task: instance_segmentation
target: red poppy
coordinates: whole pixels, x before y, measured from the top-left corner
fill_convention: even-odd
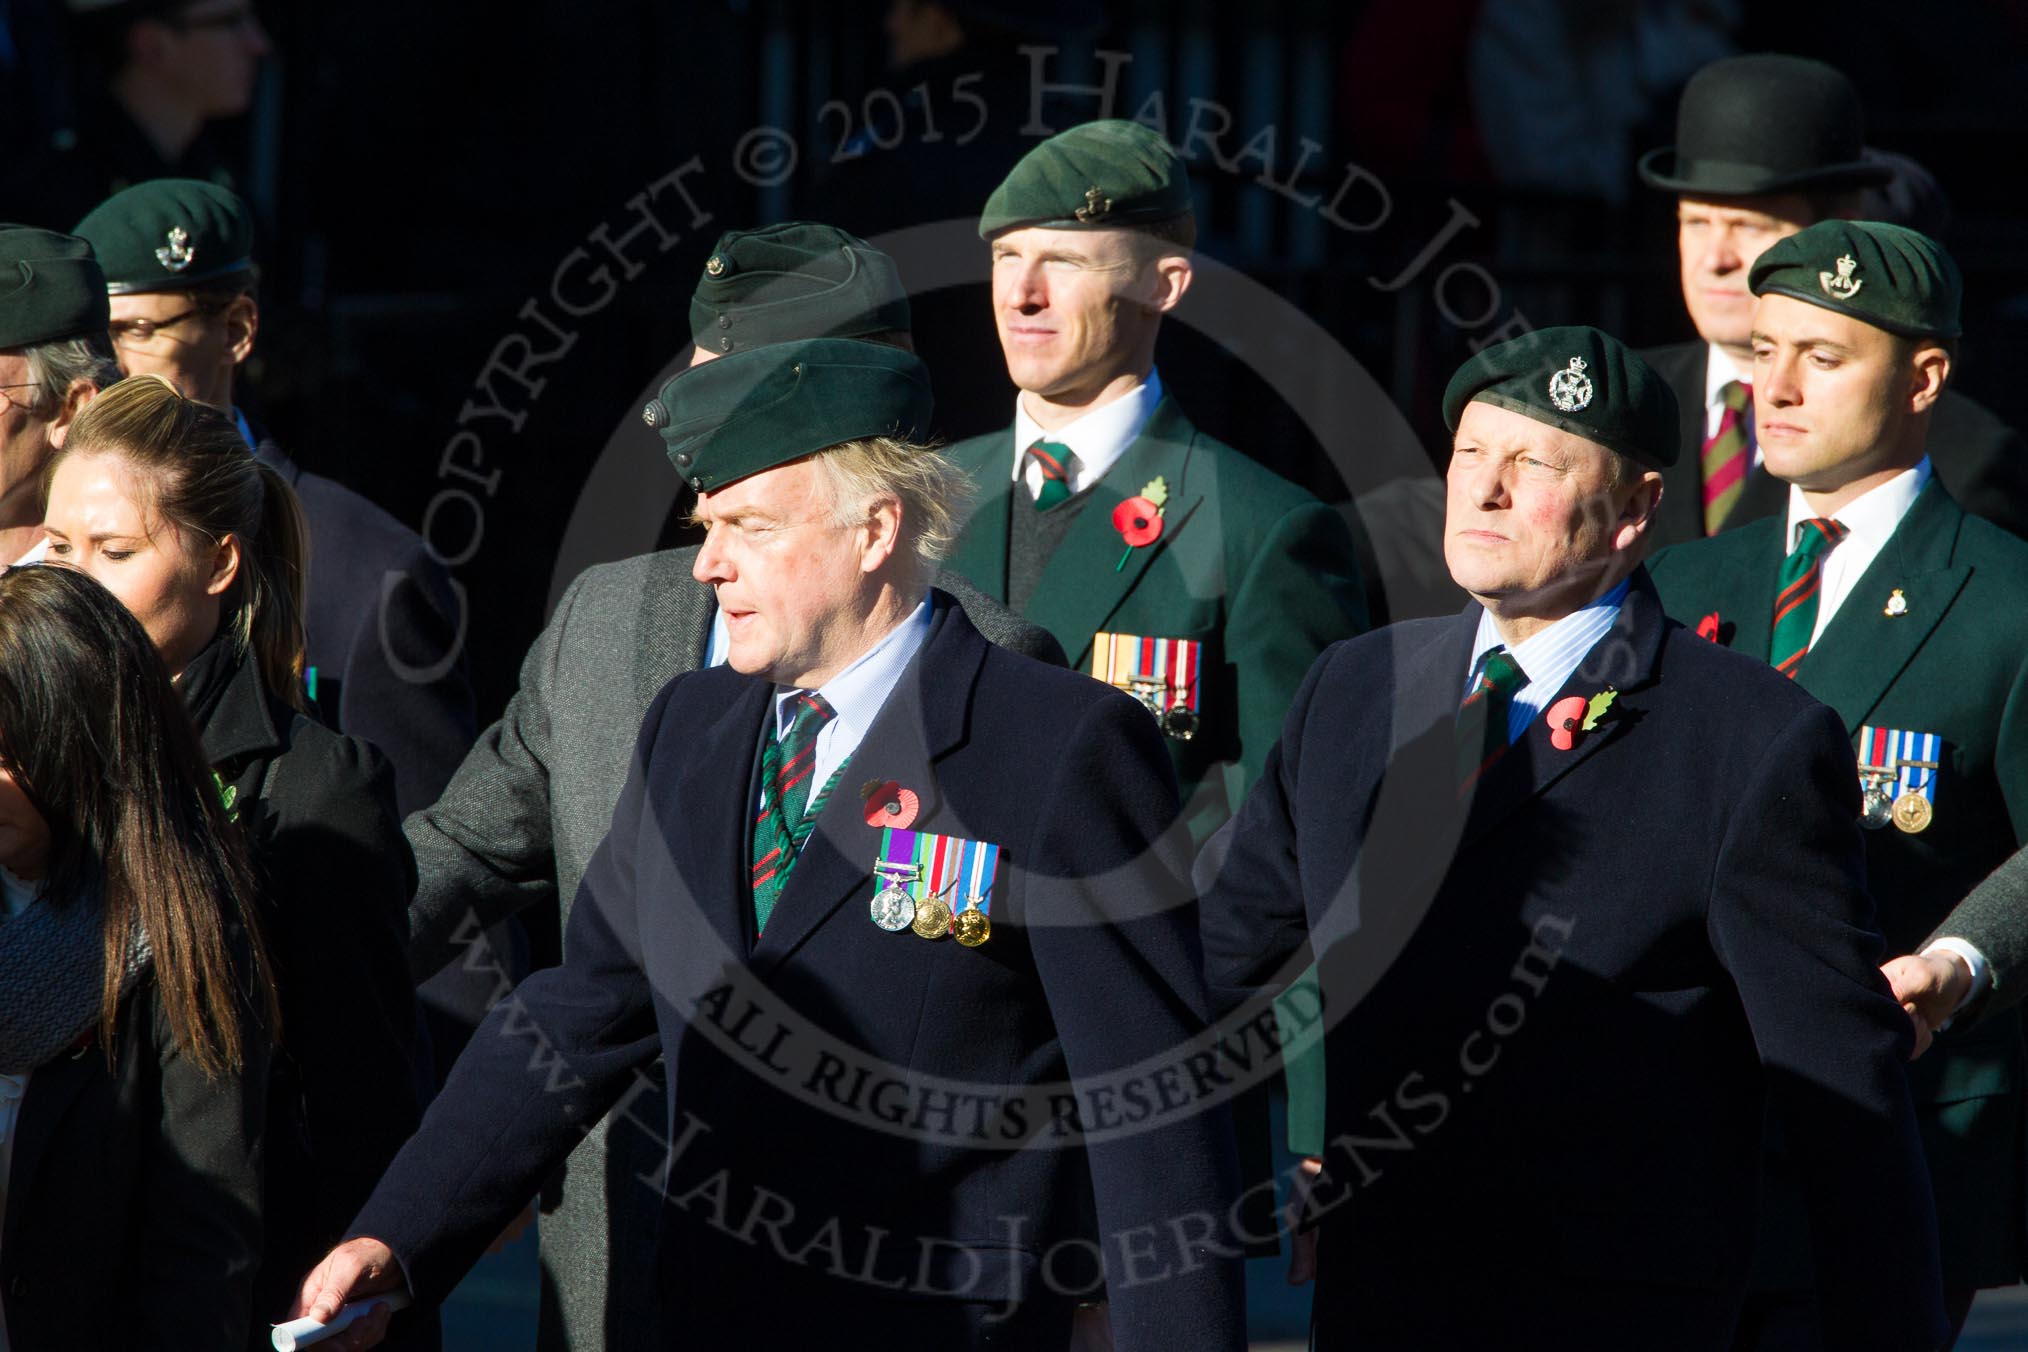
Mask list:
[[[1717,612],[1712,612],[1701,618],[1696,631],[1699,637],[1715,642],[1719,639],[1721,618]]]
[[[1162,530],[1161,509],[1146,497],[1136,496],[1122,501],[1113,511],[1112,522],[1130,549],[1150,545],[1160,537]]]
[[[919,798],[915,792],[901,786],[897,781],[888,780],[874,787],[865,798],[864,819],[869,826],[907,829],[915,822],[919,809]]]
[[[1587,716],[1589,704],[1583,696],[1573,695],[1559,700],[1549,708],[1546,721],[1551,730],[1552,745],[1559,751],[1571,750]]]

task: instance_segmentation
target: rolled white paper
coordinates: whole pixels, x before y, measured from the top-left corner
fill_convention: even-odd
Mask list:
[[[290,1352],[315,1345],[343,1330],[378,1305],[387,1305],[391,1311],[399,1311],[409,1306],[411,1299],[406,1292],[392,1291],[345,1305],[327,1324],[306,1317],[273,1327],[272,1345],[276,1352]]]

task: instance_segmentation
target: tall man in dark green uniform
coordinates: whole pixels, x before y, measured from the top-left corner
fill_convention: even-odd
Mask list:
[[[1922,948],[1950,910],[2028,837],[2028,573],[2028,545],[1963,511],[1934,472],[1925,445],[1950,374],[1962,287],[1956,265],[1934,240],[1894,225],[1830,220],[1788,237],[1763,252],[1750,273],[1757,433],[1768,471],[1788,486],[1787,513],[1658,555],[1652,571],[1670,614],[1718,641],[1770,662],[1838,712],[1855,743],[1867,841],[1867,872],[1891,956]],[[1977,1288],[2016,1282],[2023,1266],[2022,1055],[2019,1019],[2011,1012],[1941,1044],[1909,1071],[1935,1190],[1950,1313],[1960,1326]],[[1824,1143],[1793,1138],[1771,1141],[1754,1298],[1741,1330],[1740,1347],[1786,1349],[1820,1347],[1795,1162]]]
[[[1676,144],[1644,155],[1638,169],[1646,185],[1676,195],[1681,291],[1699,338],[1643,353],[1677,394],[1683,424],[1681,457],[1666,477],[1657,542],[1691,539],[1782,513],[1788,489],[1764,467],[1754,437],[1751,322],[1754,307],[1746,279],[1760,253],[1776,241],[1820,220],[1859,216],[1862,191],[1888,181],[1892,167],[1865,151],[1863,118],[1857,92],[1842,73],[1820,62],[1781,54],[1749,54],[1716,61],[1693,76],[1679,103]],[[1967,510],[2028,537],[2028,452],[2017,435],[1982,405],[1949,390],[1932,415],[1929,446],[1937,474]]]
[[[1340,518],[1309,495],[1196,429],[1155,370],[1155,342],[1163,317],[1180,303],[1191,282],[1195,226],[1185,168],[1162,137],[1136,122],[1102,121],[1074,127],[1031,150],[989,199],[979,227],[992,249],[995,321],[1009,373],[1019,390],[1012,428],[956,444],[951,454],[982,488],[979,503],[946,566],[1056,635],[1073,666],[1138,692],[1161,718],[1185,793],[1193,838],[1201,842],[1225,820],[1256,776],[1296,685],[1323,647],[1366,627],[1352,544]]]
[[[946,567],[1056,635],[1072,665],[1139,695],[1160,720],[1178,771],[1191,838],[1200,846],[1232,813],[1258,776],[1291,698],[1314,659],[1328,644],[1364,631],[1367,619],[1352,540],[1341,518],[1308,494],[1195,428],[1153,364],[1158,330],[1189,288],[1195,228],[1186,169],[1165,140],[1141,123],[1113,120],[1082,124],[1044,142],[1023,158],[987,202],[979,227],[992,249],[994,315],[1009,374],[1019,389],[1012,428],[959,443],[950,452],[982,492]],[[1305,1155],[1321,1149],[1321,1070],[1311,1070],[1312,1093],[1292,1093],[1292,1145]]]

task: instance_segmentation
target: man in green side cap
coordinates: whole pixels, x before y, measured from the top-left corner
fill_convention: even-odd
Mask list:
[[[1764,1108],[1806,1154],[1829,1348],[1934,1347],[1943,1332],[1933,1213],[1901,1067],[1912,1033],[1877,969],[1879,939],[1862,879],[1849,745],[1835,715],[1770,669],[1668,620],[1640,562],[1677,444],[1675,396],[1639,356],[1595,328],[1551,328],[1486,349],[1457,371],[1444,397],[1455,444],[1447,473],[1446,561],[1473,601],[1458,617],[1399,623],[1334,647],[1307,677],[1256,791],[1198,864],[1203,939],[1214,1001],[1243,1015],[1314,955],[1328,1014],[1326,1176],[1310,1198],[1318,1229],[1314,1347],[1323,1350],[1552,1346],[1584,1352],[1723,1352],[1749,1275]]]
[[[997,649],[931,581],[964,491],[957,467],[919,442],[931,409],[927,368],[883,344],[819,338],[732,353],[679,374],[656,401],[671,462],[699,492],[696,515],[708,530],[693,567],[729,620],[727,665],[677,676],[649,706],[618,803],[572,909],[564,966],[531,977],[472,1042],[449,1084],[338,1248],[304,1282],[301,1306],[313,1319],[395,1288],[439,1302],[502,1222],[660,1053],[667,1066],[663,1111],[681,1133],[650,1179],[663,1199],[652,1293],[661,1347],[1061,1349],[1101,1280],[1120,1350],[1236,1352],[1244,1345],[1237,1251],[1227,1241],[1236,1170],[1224,1107],[1177,1097],[1161,1117],[1121,1115],[1124,1088],[1204,1035],[1206,1005],[1173,775],[1157,729],[1138,702],[1080,675]]]
[[[62,445],[72,418],[100,389],[119,378],[106,337],[107,313],[103,275],[85,240],[28,226],[0,225],[0,565],[42,556],[41,499],[43,471],[53,450]]]
[[[474,955],[481,930],[536,905],[560,904],[567,926],[584,867],[606,834],[643,715],[660,688],[678,674],[725,663],[732,645],[724,607],[696,571],[699,550],[693,545],[590,568],[571,584],[522,664],[518,688],[499,721],[484,731],[438,802],[405,822],[420,874],[410,917],[412,969],[419,981]],[[638,1180],[653,1175],[667,1146],[658,1069],[650,1068],[645,1097],[631,1097],[572,1154],[540,1224],[545,1279],[539,1341],[542,1352],[629,1352],[652,1347],[653,1245],[660,1195]],[[722,235],[700,271],[691,303],[693,364],[797,339],[832,336],[906,351],[911,345],[909,308],[890,259],[850,233],[815,222],[789,222]],[[1062,651],[1049,636],[955,578],[944,576],[936,584],[954,594],[981,632],[999,645],[1062,665]],[[664,395],[642,411],[646,426],[667,436],[674,404]],[[682,389],[680,368],[664,389]]]
[[[1750,275],[1757,430],[1767,471],[1788,486],[1787,512],[1709,540],[1674,547],[1657,556],[1653,573],[1671,614],[1774,668],[1836,710],[1855,749],[1869,885],[1878,900],[1890,957],[1912,954],[1961,970],[1967,1000],[1989,979],[1982,954],[1951,934],[1948,915],[1966,894],[2028,839],[2028,728],[2016,715],[2028,702],[2028,544],[1963,511],[1933,472],[1927,444],[1955,357],[1962,283],[1955,263],[1933,239],[1892,224],[1829,220],[1787,237],[1761,254]],[[2018,1016],[2010,1013],[1944,1039],[1909,1071],[1936,1194],[1950,1316],[1961,1324],[1977,1288],[2015,1283],[2023,1269],[2024,1178],[2020,1134],[2025,1078]],[[1820,1138],[1789,1134],[1773,1150],[1755,1296],[1741,1346],[1801,1348],[1816,1311],[1808,1293],[1810,1247],[1801,1233],[1795,1162],[1820,1149]]]

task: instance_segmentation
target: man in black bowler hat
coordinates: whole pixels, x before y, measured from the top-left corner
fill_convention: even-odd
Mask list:
[[[1699,339],[1643,353],[1675,391],[1681,411],[1682,457],[1669,473],[1656,531],[1656,544],[1698,538],[1784,511],[1788,487],[1762,469],[1754,429],[1749,271],[1764,248],[1820,220],[1860,216],[1863,190],[1885,185],[1894,172],[1889,162],[1866,153],[1862,111],[1857,92],[1843,74],[1822,62],[1778,54],[1750,54],[1716,61],[1693,76],[1679,102],[1676,144],[1643,155],[1638,170],[1647,186],[1676,195],[1681,289]],[[2028,538],[2028,452],[2018,435],[1982,405],[1948,390],[1935,412],[1929,447],[1937,475],[1964,509]]]
[[[1556,1348],[1561,1352],[1722,1352],[1747,1289],[1764,1109],[1818,1146],[1804,1162],[1830,1348],[1910,1352],[1944,1336],[1934,1214],[1902,1067],[1913,1033],[1877,968],[1881,941],[1863,883],[1852,753],[1837,717],[1769,668],[1668,621],[1640,559],[1677,442],[1675,397],[1643,360],[1595,328],[1550,328],[1486,349],[1456,372],[1443,401],[1455,444],[1447,473],[1446,562],[1474,602],[1456,617],[1400,623],[1332,647],[1306,677],[1256,790],[1198,863],[1203,940],[1214,999],[1243,1013],[1314,956],[1329,1023],[1314,1347],[1340,1349]]]
[[[1244,1341],[1238,1251],[1226,1238],[1237,1170],[1225,1109],[1166,1095],[1158,1115],[1135,1068],[1184,1054],[1205,1032],[1206,1010],[1174,777],[1158,726],[1129,695],[991,645],[930,578],[963,491],[954,463],[915,441],[930,412],[927,369],[912,355],[874,343],[821,338],[738,351],[676,375],[657,399],[669,457],[699,493],[696,515],[709,532],[693,564],[728,620],[728,663],[675,677],[649,707],[617,805],[572,907],[563,966],[535,974],[489,1021],[341,1244],[305,1281],[300,1304],[314,1319],[391,1289],[441,1301],[505,1219],[659,1054],[668,1067],[664,1111],[679,1133],[646,1186],[662,1197],[652,1297],[663,1347],[1065,1349],[1081,1299],[1106,1298],[1122,1352],[1238,1352]],[[387,1318],[377,1313],[339,1347],[370,1346]]]

